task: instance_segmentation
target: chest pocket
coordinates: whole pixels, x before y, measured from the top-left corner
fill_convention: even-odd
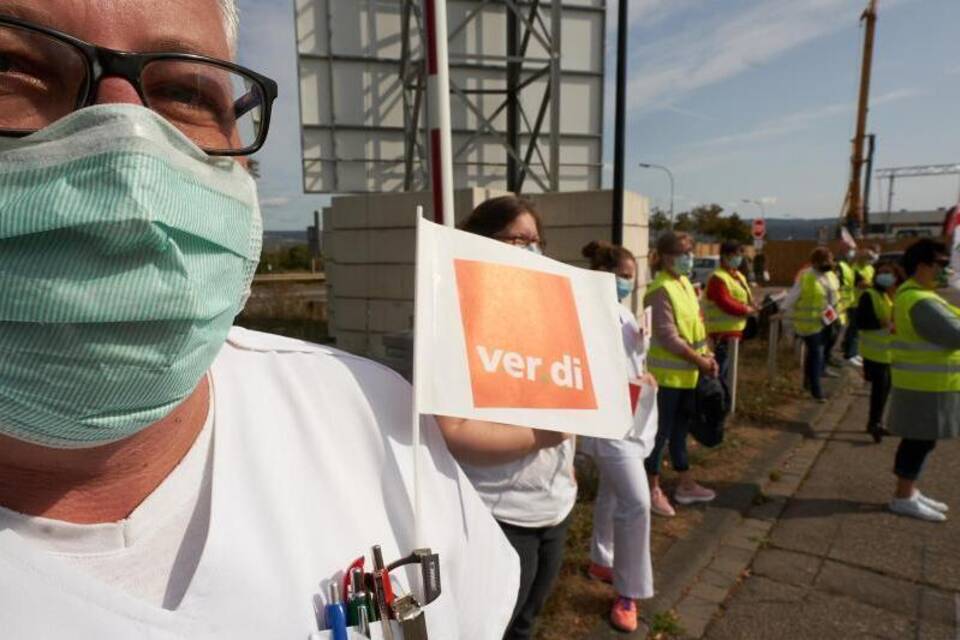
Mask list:
[[[392,620],[388,623],[393,634],[393,640],[456,640],[458,634],[457,617],[455,611],[450,611],[449,600],[442,593],[434,602],[423,608],[424,619],[426,628],[426,636],[416,632],[404,634],[403,627],[396,621]],[[385,640],[383,625],[379,620],[370,624],[370,640]],[[332,632],[328,630],[312,632],[309,636],[309,640],[332,640],[334,636]],[[367,637],[360,633],[355,626],[347,629],[347,640],[367,640]]]

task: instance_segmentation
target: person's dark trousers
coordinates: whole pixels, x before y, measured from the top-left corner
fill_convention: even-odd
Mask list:
[[[844,359],[850,359],[859,354],[858,345],[858,329],[854,321],[854,314],[853,310],[848,310],[846,314],[847,316],[847,323],[841,347]]]
[[[520,560],[520,585],[517,602],[510,623],[504,636],[504,640],[518,640],[532,638],[535,621],[550,593],[561,569],[567,534],[572,517],[572,511],[564,521],[555,526],[538,528],[521,527],[502,522],[498,522],[505,535],[516,551]],[[482,598],[484,594],[475,594]]]
[[[719,375],[724,380],[729,381],[729,370],[732,365],[732,340],[725,337],[717,337],[714,341],[714,356],[719,368]]]
[[[806,349],[804,365],[804,373],[806,385],[813,397],[819,399],[824,397],[821,382],[821,377],[824,371],[824,343],[829,326],[819,332],[808,336],[803,336]]]
[[[879,431],[883,418],[884,410],[891,390],[891,380],[890,365],[865,359],[863,367],[865,377],[871,384],[869,415],[867,428],[872,434],[874,430]]]
[[[658,416],[658,430],[653,449],[644,463],[648,475],[653,476],[659,475],[664,451],[668,444],[672,467],[677,471],[685,471],[689,469],[686,440],[688,431],[688,421],[695,404],[695,389],[680,389],[660,386],[657,394]]]
[[[833,363],[833,351],[835,346],[838,341],[842,328],[838,319],[830,325],[826,326],[822,332],[822,359],[821,374],[825,371],[827,365]]]
[[[895,458],[894,472],[897,477],[909,480],[917,480],[922,470],[925,461],[929,454],[936,447],[936,440],[918,440],[905,438],[899,443]]]

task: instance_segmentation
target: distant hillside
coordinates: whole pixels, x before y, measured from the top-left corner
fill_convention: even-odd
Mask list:
[[[287,249],[294,246],[307,244],[307,239],[306,230],[300,231],[264,231],[264,251],[269,252]]]

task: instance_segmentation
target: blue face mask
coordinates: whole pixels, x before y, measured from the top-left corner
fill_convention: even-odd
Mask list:
[[[896,284],[896,277],[891,273],[884,272],[876,275],[874,280],[877,285],[883,289],[888,289]]]
[[[523,247],[524,249],[533,253],[537,255],[543,255],[543,252],[539,244],[539,243],[535,242],[528,244]]]
[[[617,276],[616,279],[617,293],[618,301],[621,301],[628,297],[634,290],[634,282],[633,280]]]
[[[0,141],[0,364],[0,434],[54,448],[92,447],[124,439],[165,417],[193,392],[224,344],[229,329],[246,300],[260,252],[262,229],[255,184],[247,171],[230,158],[210,158],[163,118],[141,106],[101,105],[79,110],[23,140]]]
[[[675,257],[674,262],[674,270],[680,275],[688,276],[693,272],[694,259],[693,255],[689,253]]]
[[[739,269],[743,261],[743,257],[740,255],[736,255],[728,258],[728,263],[731,268],[735,269]]]

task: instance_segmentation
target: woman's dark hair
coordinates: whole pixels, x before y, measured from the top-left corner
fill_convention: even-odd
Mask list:
[[[875,267],[875,274],[879,274],[882,270],[892,272],[896,279],[896,285],[898,286],[908,279],[903,269],[898,262],[888,260],[884,260],[877,263]],[[879,291],[883,291],[884,289],[878,285],[874,278],[873,287]]]
[[[810,258],[811,265],[816,266],[822,265],[831,262],[833,258],[831,251],[825,247],[816,247],[812,252]]]
[[[539,213],[530,200],[514,195],[506,195],[486,200],[477,206],[460,226],[461,230],[491,238],[499,234],[524,213],[529,214],[534,218],[541,246],[545,244],[541,218]]]
[[[631,251],[622,246],[613,244],[605,241],[592,241],[582,248],[582,255],[590,260],[590,269],[613,272],[617,270],[619,266],[623,261],[628,259],[637,262]]]
[[[720,256],[728,256],[735,255],[739,253],[741,249],[741,243],[734,241],[726,241],[721,244],[720,249]]]
[[[655,255],[651,265],[654,271],[659,271],[663,266],[663,256],[676,255],[681,253],[684,242],[692,241],[692,237],[689,233],[668,231],[659,237],[656,244]]]
[[[945,259],[948,255],[946,245],[942,242],[928,238],[924,238],[917,241],[907,248],[902,258],[902,265],[908,277],[912,277],[916,272],[918,268],[921,264],[931,265],[935,263],[939,260]]]

